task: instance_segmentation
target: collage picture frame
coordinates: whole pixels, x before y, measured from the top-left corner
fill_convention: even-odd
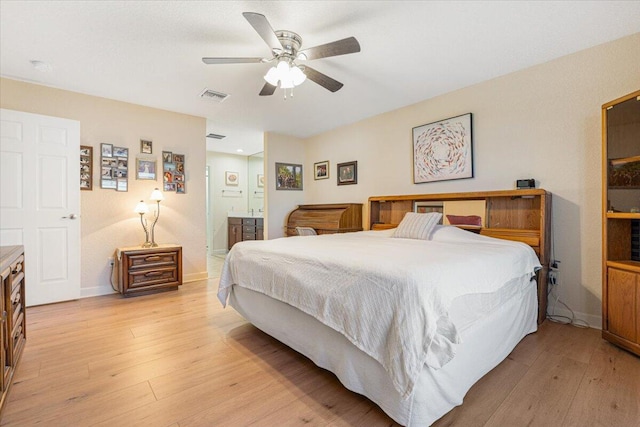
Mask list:
[[[124,147],[114,146],[111,144],[101,143],[101,167],[100,171],[101,177],[101,188],[106,189],[112,189],[123,192],[128,191],[129,159],[129,149]]]
[[[185,164],[185,158],[184,154],[179,154],[168,151],[162,151],[163,173],[163,190],[166,191],[175,192],[178,194],[186,194]]]
[[[84,191],[93,191],[93,146],[80,145],[80,189]]]

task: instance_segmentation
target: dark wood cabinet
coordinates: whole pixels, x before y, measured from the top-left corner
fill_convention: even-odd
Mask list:
[[[228,249],[230,250],[235,243],[247,240],[264,240],[264,225],[263,218],[251,218],[229,217],[228,220]]]
[[[182,283],[182,247],[175,245],[159,245],[158,247],[146,248],[137,247],[133,248],[119,248],[116,254],[118,277],[118,290],[125,296],[133,296],[171,290],[177,290]]]
[[[603,266],[602,309],[603,315],[602,334],[603,338],[640,356],[640,254],[640,234],[637,230],[640,226],[640,127],[640,90],[602,106],[603,156]]]
[[[25,283],[25,267],[23,246],[5,246],[0,248],[1,295],[0,300],[1,316],[0,339],[1,343],[0,350],[0,389],[1,393],[0,404],[0,411],[3,406],[16,368],[24,347],[26,338]]]

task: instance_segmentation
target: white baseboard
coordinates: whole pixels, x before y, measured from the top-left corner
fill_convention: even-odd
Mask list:
[[[574,311],[575,319],[578,319],[588,323],[589,327],[600,330],[602,326],[602,317],[600,316],[578,312]],[[548,308],[548,313],[571,318],[572,316],[570,311],[564,307],[559,304],[554,308],[552,303],[553,302],[549,301]]]
[[[110,285],[104,285],[102,286],[97,286],[93,287],[81,288],[81,293],[80,298],[84,298],[107,295],[111,294],[116,293]],[[208,279],[208,274],[205,270],[204,272],[192,273],[183,275],[183,283],[187,283],[202,280]]]
[[[203,271],[205,272],[201,272],[188,274],[183,275],[183,283],[187,283],[201,280],[205,280],[208,279],[208,271]]]
[[[103,286],[99,286],[87,288],[81,288],[81,294],[80,298],[85,298],[99,296],[107,295],[111,294],[116,293],[110,285]]]

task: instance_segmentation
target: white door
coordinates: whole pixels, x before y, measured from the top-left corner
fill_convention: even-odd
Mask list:
[[[9,110],[0,109],[0,245],[23,245],[25,250],[25,266],[26,306],[37,305],[80,298],[80,219],[79,158],[80,124],[76,121]]]

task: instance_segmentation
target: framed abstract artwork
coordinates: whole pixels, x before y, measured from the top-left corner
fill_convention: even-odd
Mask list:
[[[414,178],[414,183],[423,183],[468,178],[473,178],[472,113],[462,115],[413,128],[413,152],[414,162],[413,166]]]

